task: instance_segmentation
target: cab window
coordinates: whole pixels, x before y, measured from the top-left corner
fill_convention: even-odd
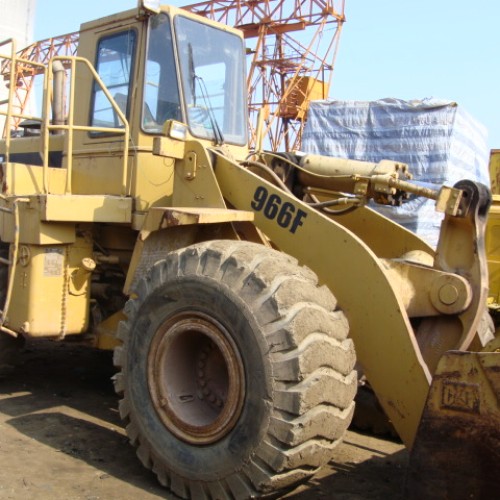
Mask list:
[[[101,39],[98,46],[96,65],[97,72],[123,113],[128,119],[130,107],[130,91],[136,41],[136,33],[132,29],[127,31],[107,37]],[[99,127],[111,127],[116,128],[124,126],[117,114],[113,109],[110,102],[98,84],[94,82],[92,98],[91,126]]]
[[[170,19],[167,14],[162,13],[150,19],[148,46],[144,84],[144,96],[142,126],[145,131],[153,133],[161,132],[164,124],[168,119],[182,120],[177,74],[174,56]]]
[[[200,138],[222,140],[232,144],[243,145],[247,143],[247,123],[246,118],[248,114],[246,95],[245,64],[245,53],[242,39],[235,34],[215,26],[178,15],[175,19],[175,29],[180,65],[181,77],[186,108],[187,122],[193,135]]]

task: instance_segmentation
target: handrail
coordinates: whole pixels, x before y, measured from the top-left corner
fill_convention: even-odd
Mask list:
[[[11,51],[9,55],[0,53],[0,60],[10,61],[11,65],[8,100],[0,102],[0,106],[7,104],[7,111],[0,110],[0,115],[6,116],[5,153],[4,161],[8,162],[10,157],[11,141],[10,125],[13,118],[37,120],[41,122],[41,131],[40,152],[43,163],[43,193],[48,195],[49,189],[48,185],[49,147],[51,133],[58,131],[67,131],[67,175],[65,189],[65,194],[71,194],[72,171],[73,165],[73,146],[74,132],[81,131],[120,134],[124,136],[123,157],[121,187],[121,195],[126,196],[128,192],[128,163],[130,132],[130,128],[127,118],[107,88],[95,69],[87,59],[77,56],[56,56],[49,60],[47,64],[34,62],[29,60],[17,57],[15,41],[11,38],[0,43],[0,47],[11,44]],[[77,65],[82,65],[89,70],[93,78],[105,95],[117,116],[123,125],[122,127],[104,127],[85,125],[76,125],[74,121],[75,89]],[[41,68],[44,80],[44,96],[41,117],[24,114],[13,110],[14,91],[16,83],[16,69],[19,64]],[[57,61],[63,62],[65,67],[70,66],[68,115],[66,124],[54,124],[50,123],[53,92],[53,64]]]
[[[71,185],[73,158],[73,141],[74,131],[102,132],[122,134],[124,139],[121,192],[123,196],[127,195],[128,171],[128,162],[130,130],[128,120],[99,76],[97,72],[87,59],[77,56],[56,56],[49,61],[48,68],[48,76],[45,87],[45,117],[42,126],[43,146],[43,181],[44,191],[48,193],[48,172],[49,138],[51,131],[63,130],[67,132],[67,177],[65,190],[67,194],[71,194]],[[87,67],[103,92],[122,123],[123,127],[118,128],[78,125],[74,125],[74,104],[76,73],[77,62]],[[56,125],[49,123],[48,117],[50,110],[51,99],[52,95],[53,65],[55,61],[70,62],[71,68],[68,121],[67,125]]]
[[[13,118],[36,120],[42,122],[44,117],[29,115],[19,112],[18,113],[13,110],[13,102],[16,83],[17,65],[22,64],[29,66],[41,68],[44,80],[46,80],[46,64],[31,61],[23,58],[17,57],[16,47],[16,43],[13,37],[0,42],[0,47],[11,44],[11,52],[9,55],[0,53],[0,60],[10,61],[11,68],[9,74],[8,96],[7,100],[0,102],[0,105],[7,105],[7,111],[0,110],[0,115],[6,117],[4,129],[5,135],[5,161],[9,162],[11,137],[10,130],[10,126]]]

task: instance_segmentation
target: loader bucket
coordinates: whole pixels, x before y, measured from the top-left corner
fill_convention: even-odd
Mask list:
[[[406,498],[417,499],[481,499],[498,498],[500,482],[500,352],[470,352],[448,351],[441,359],[433,379],[414,445],[411,451],[406,487]]]

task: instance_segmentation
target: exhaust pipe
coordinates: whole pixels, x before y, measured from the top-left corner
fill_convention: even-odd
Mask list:
[[[53,63],[52,71],[54,76],[53,81],[52,119],[52,125],[63,125],[66,123],[65,108],[66,97],[65,88],[66,76],[65,69],[61,61],[57,60]],[[63,130],[56,130],[55,134],[62,134]]]

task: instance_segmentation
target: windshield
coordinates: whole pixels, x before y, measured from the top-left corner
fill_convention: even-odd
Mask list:
[[[244,71],[244,50],[242,40],[234,34],[178,15],[175,20],[176,36],[178,45],[182,84],[186,104],[187,120],[192,134],[200,138],[213,139],[219,142],[223,138],[225,142],[242,145],[247,143],[246,115],[247,117],[246,86]]]

